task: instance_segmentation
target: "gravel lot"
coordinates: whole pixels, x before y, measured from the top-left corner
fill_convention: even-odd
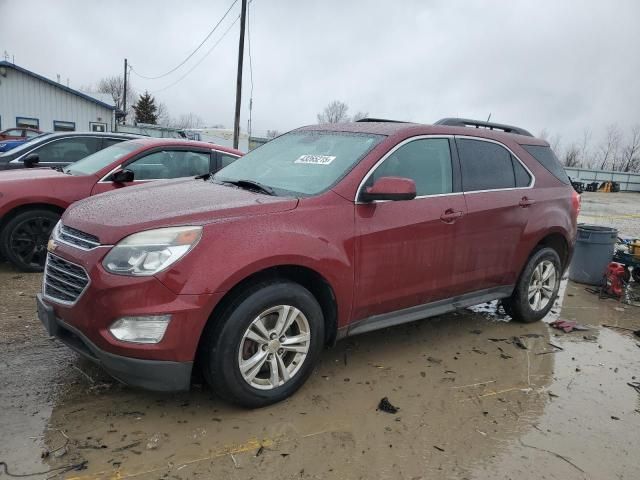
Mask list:
[[[491,304],[346,340],[324,353],[320,366],[303,389],[287,402],[249,412],[222,404],[208,389],[196,384],[191,392],[178,395],[154,394],[122,386],[54,340],[48,339],[35,316],[34,299],[41,277],[37,274],[20,274],[0,264],[0,380],[0,457],[13,473],[36,472],[85,462],[83,470],[60,474],[66,478],[157,478],[406,479],[640,479],[640,393],[627,383],[640,381],[640,340],[628,331],[603,325],[640,329],[640,309],[590,295],[581,285],[565,282],[556,306],[545,322],[525,326],[509,322]],[[623,234],[640,236],[639,194],[584,194],[581,221],[618,226]],[[576,319],[590,330],[565,334],[547,326],[555,318]],[[395,415],[376,410],[382,396],[401,409]],[[512,339],[518,336],[527,349],[519,348]],[[49,479],[55,472],[31,477]]]

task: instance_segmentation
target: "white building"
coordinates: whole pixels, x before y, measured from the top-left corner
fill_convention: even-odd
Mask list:
[[[28,127],[46,131],[114,131],[116,106],[105,102],[104,98],[99,99],[73,89],[6,61],[0,61],[0,130],[16,127]]]

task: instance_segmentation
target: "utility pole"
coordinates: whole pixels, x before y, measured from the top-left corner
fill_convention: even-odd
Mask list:
[[[244,46],[245,28],[246,18],[247,0],[242,0],[242,4],[240,24],[239,52],[238,57],[237,83],[236,88],[236,102],[235,109],[234,132],[233,145],[236,150],[239,144],[240,126],[241,95],[242,85],[243,60]]]
[[[123,119],[123,124],[127,123],[126,122],[127,102],[127,76],[128,62],[126,58],[124,60],[124,84],[123,89],[124,87],[123,96],[123,110],[124,114]]]

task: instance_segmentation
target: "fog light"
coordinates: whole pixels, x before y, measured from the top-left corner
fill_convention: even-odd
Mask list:
[[[125,342],[149,344],[157,343],[161,341],[171,319],[171,315],[159,315],[155,316],[147,316],[123,317],[117,320],[110,326],[109,330],[114,337],[119,340]]]

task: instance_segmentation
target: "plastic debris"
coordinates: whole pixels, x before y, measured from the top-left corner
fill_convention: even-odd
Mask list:
[[[383,397],[379,402],[377,410],[379,410],[388,413],[394,414],[398,412],[399,408],[390,403],[388,397]]]
[[[562,330],[566,333],[569,333],[573,331],[587,331],[590,329],[583,325],[582,325],[575,321],[563,320],[557,320],[549,324],[552,327],[556,329]]]

